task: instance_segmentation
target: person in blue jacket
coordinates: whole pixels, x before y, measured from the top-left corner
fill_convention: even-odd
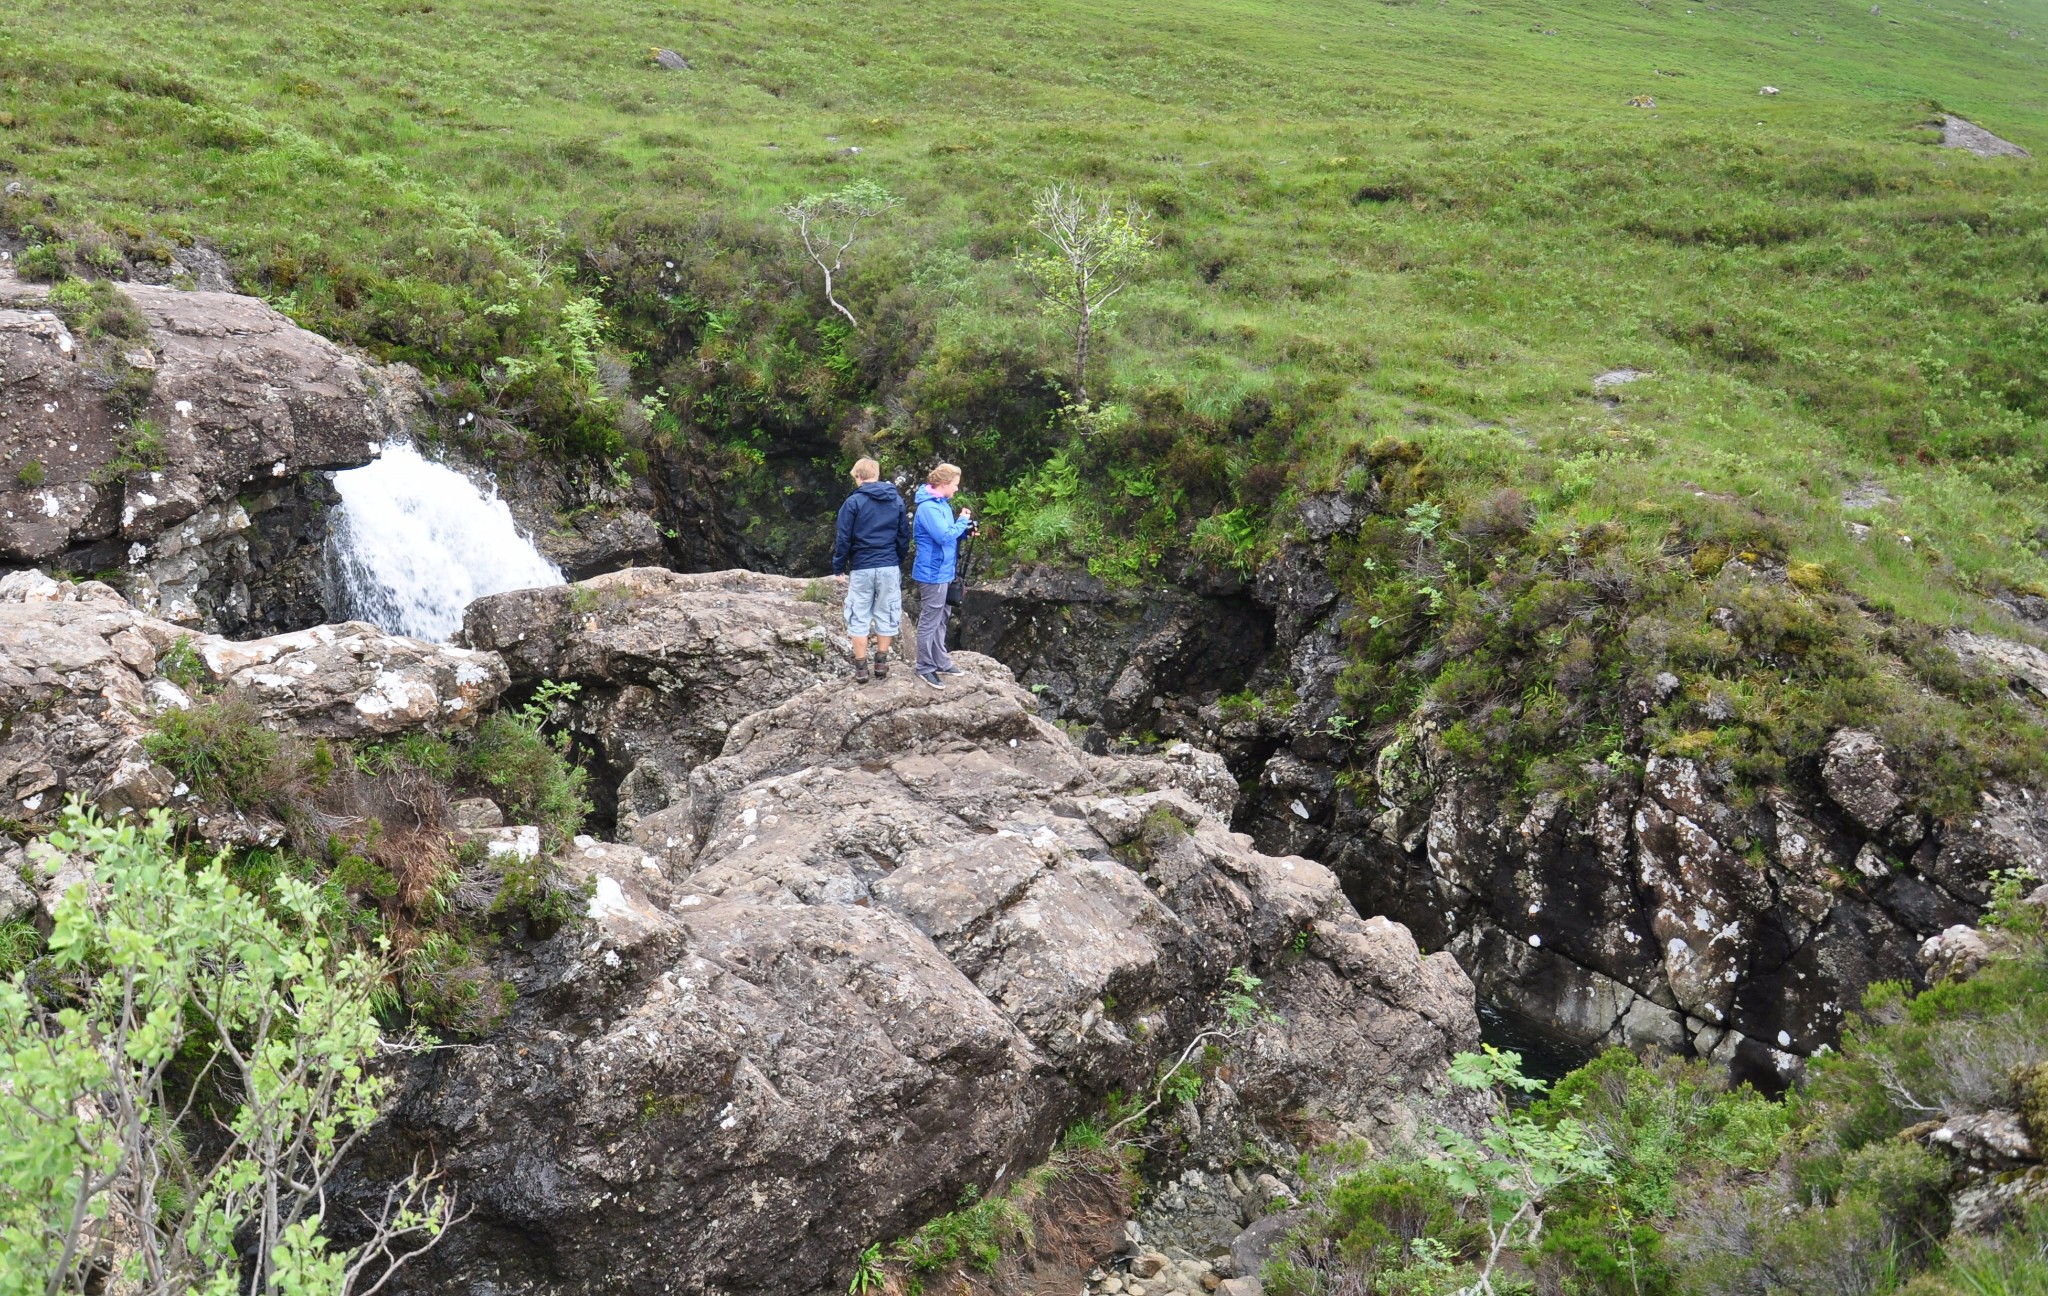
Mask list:
[[[878,461],[863,457],[851,470],[856,487],[839,509],[832,569],[845,585],[845,620],[850,638],[855,682],[864,683],[871,678],[886,678],[889,652],[902,618],[901,570],[909,556],[911,533],[900,494],[894,485],[880,482]],[[872,629],[876,638],[871,675],[868,654],[868,636]]]
[[[925,485],[916,492],[913,528],[917,551],[911,575],[919,590],[915,671],[920,679],[935,688],[943,688],[943,676],[963,673],[955,667],[945,646],[948,616],[947,591],[956,574],[958,541],[973,528],[971,511],[963,508],[956,519],[950,500],[960,487],[961,473],[959,467],[944,462],[932,470]]]

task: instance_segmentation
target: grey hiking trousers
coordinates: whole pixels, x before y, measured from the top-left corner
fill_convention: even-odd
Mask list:
[[[946,602],[949,583],[917,582],[919,602],[916,620],[916,652],[915,669],[920,675],[951,668],[953,664],[945,644],[950,610]]]

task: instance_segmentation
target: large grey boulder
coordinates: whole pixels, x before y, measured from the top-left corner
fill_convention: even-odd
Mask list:
[[[72,793],[109,809],[162,805],[171,792],[172,781],[150,766],[142,750],[153,705],[148,690],[159,660],[180,634],[176,627],[137,612],[114,591],[102,585],[62,586],[37,573],[20,573],[0,583],[0,813],[31,823],[49,818]]]
[[[1283,1116],[1388,1142],[1409,1134],[1442,1086],[1448,1055],[1477,1041],[1471,987],[1448,954],[1424,956],[1399,924],[1358,917],[1329,871],[1307,859],[1265,856],[1228,828],[1215,762],[1187,749],[1147,761],[1091,757],[1038,715],[1037,700],[993,660],[956,653],[969,672],[940,693],[903,676],[863,688],[771,671],[808,641],[810,616],[792,584],[641,576],[584,587],[631,590],[611,618],[584,593],[506,599],[471,616],[470,642],[502,646],[519,674],[553,673],[609,687],[674,663],[661,707],[693,735],[692,699],[717,715],[778,689],[779,700],[730,722],[720,752],[688,767],[667,805],[633,824],[639,851],[594,846],[563,861],[587,876],[588,920],[503,963],[520,995],[504,1030],[413,1064],[398,1106],[366,1155],[363,1188],[430,1147],[476,1214],[405,1277],[411,1290],[762,1293],[840,1288],[858,1250],[952,1208],[968,1185],[996,1189],[1045,1156],[1071,1120],[1099,1113],[1109,1091],[1140,1092],[1201,1033],[1227,1025],[1217,1000],[1236,966],[1262,974],[1276,1018],[1247,1029],[1204,1091],[1273,1129]],[[663,627],[634,640],[629,621]]]
[[[256,297],[137,284],[119,286],[148,324],[148,340],[127,342],[89,366],[86,347],[48,307],[48,289],[0,271],[0,538],[0,565],[62,562],[70,570],[126,569],[126,589],[142,609],[181,624],[210,629],[266,619],[251,603],[278,596],[303,610],[305,591],[251,595],[266,569],[317,561],[320,535],[293,535],[301,502],[327,503],[317,478],[303,483],[299,475],[365,464],[406,427],[416,379],[404,366],[380,367],[298,326]],[[106,363],[126,369],[130,391],[146,382],[146,396],[132,413],[111,402]],[[264,526],[262,512],[284,510],[280,525]],[[305,585],[301,575],[281,574],[284,585]]]
[[[58,582],[33,569],[0,578],[0,813],[31,822],[46,820],[73,794],[109,812],[169,805],[186,794],[166,772],[152,764],[143,745],[165,709],[191,707],[194,683],[249,701],[258,720],[272,728],[312,736],[360,738],[467,727],[506,689],[509,675],[494,654],[406,639],[358,622],[239,642],[192,632],[136,609],[112,589],[97,582]],[[174,654],[197,678],[179,671],[183,685],[163,674]]]
[[[576,684],[581,691],[568,709],[572,724],[618,776],[618,821],[629,828],[639,817],[665,809],[678,797],[691,769],[718,754],[732,725],[816,683],[845,676],[848,647],[836,588],[829,582],[734,571],[684,575],[658,568],[632,568],[570,585],[497,594],[478,599],[466,610],[463,643],[501,656],[518,685],[550,680]]]
[[[368,623],[351,622],[242,642],[208,635],[195,640],[195,652],[210,678],[252,701],[270,724],[310,736],[344,738],[382,737],[415,730],[468,729],[508,685],[509,676],[497,655],[389,634]]]
[[[1832,736],[1822,757],[1822,780],[1830,798],[1866,831],[1874,835],[1882,832],[1902,805],[1896,773],[1890,768],[1882,739],[1870,731],[1845,729]]]

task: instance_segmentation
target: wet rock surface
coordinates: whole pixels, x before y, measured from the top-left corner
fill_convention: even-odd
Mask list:
[[[317,596],[324,510],[334,499],[320,473],[362,464],[409,424],[417,379],[405,366],[377,366],[292,323],[257,298],[131,282],[118,289],[146,322],[148,335],[88,364],[85,347],[48,307],[48,290],[0,270],[0,423],[7,447],[0,461],[0,564],[49,566],[78,573],[117,573],[120,586],[142,610],[193,628],[242,632],[297,628],[326,619]]]
[[[634,567],[670,565],[673,561],[670,542],[659,519],[660,502],[651,483],[638,475],[624,481],[593,465],[566,468],[529,459],[505,465],[494,475],[500,496],[505,500],[523,532],[531,537],[536,548],[571,581]],[[484,475],[468,466],[459,453],[452,453],[449,462],[479,476]],[[711,563],[691,566],[725,567],[727,563]]]
[[[803,599],[805,582],[735,573],[690,577],[643,571],[479,601],[466,630],[471,644],[503,652],[514,679],[574,679],[589,686],[591,715],[612,715],[629,689],[646,690],[646,721],[620,720],[643,736],[667,725],[681,736],[635,763],[659,762],[667,803],[634,819],[625,846],[592,842],[563,861],[586,878],[589,920],[502,960],[519,997],[502,1031],[415,1063],[363,1171],[385,1173],[430,1147],[477,1213],[406,1278],[412,1291],[794,1291],[842,1287],[854,1254],[1038,1163],[1071,1120],[1097,1112],[1110,1089],[1136,1091],[1198,1034],[1223,1022],[1215,998],[1234,966],[1259,971],[1274,1015],[1243,1039],[1231,1071],[1212,1080],[1202,1136],[1230,1146],[1295,1124],[1385,1139],[1414,1128],[1453,1051],[1477,1038],[1470,986],[1448,954],[1423,955],[1398,923],[1358,917],[1330,871],[1306,859],[1264,855],[1226,824],[1235,788],[1218,759],[1185,747],[1147,760],[1091,756],[1040,715],[1037,699],[991,659],[956,653],[968,673],[937,692],[901,673],[858,690],[812,653],[829,609]]]

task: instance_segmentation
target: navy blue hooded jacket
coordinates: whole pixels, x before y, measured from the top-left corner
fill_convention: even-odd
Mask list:
[[[911,530],[900,492],[890,483],[877,481],[862,484],[846,500],[839,511],[832,569],[834,574],[891,566],[903,567],[909,560]]]

